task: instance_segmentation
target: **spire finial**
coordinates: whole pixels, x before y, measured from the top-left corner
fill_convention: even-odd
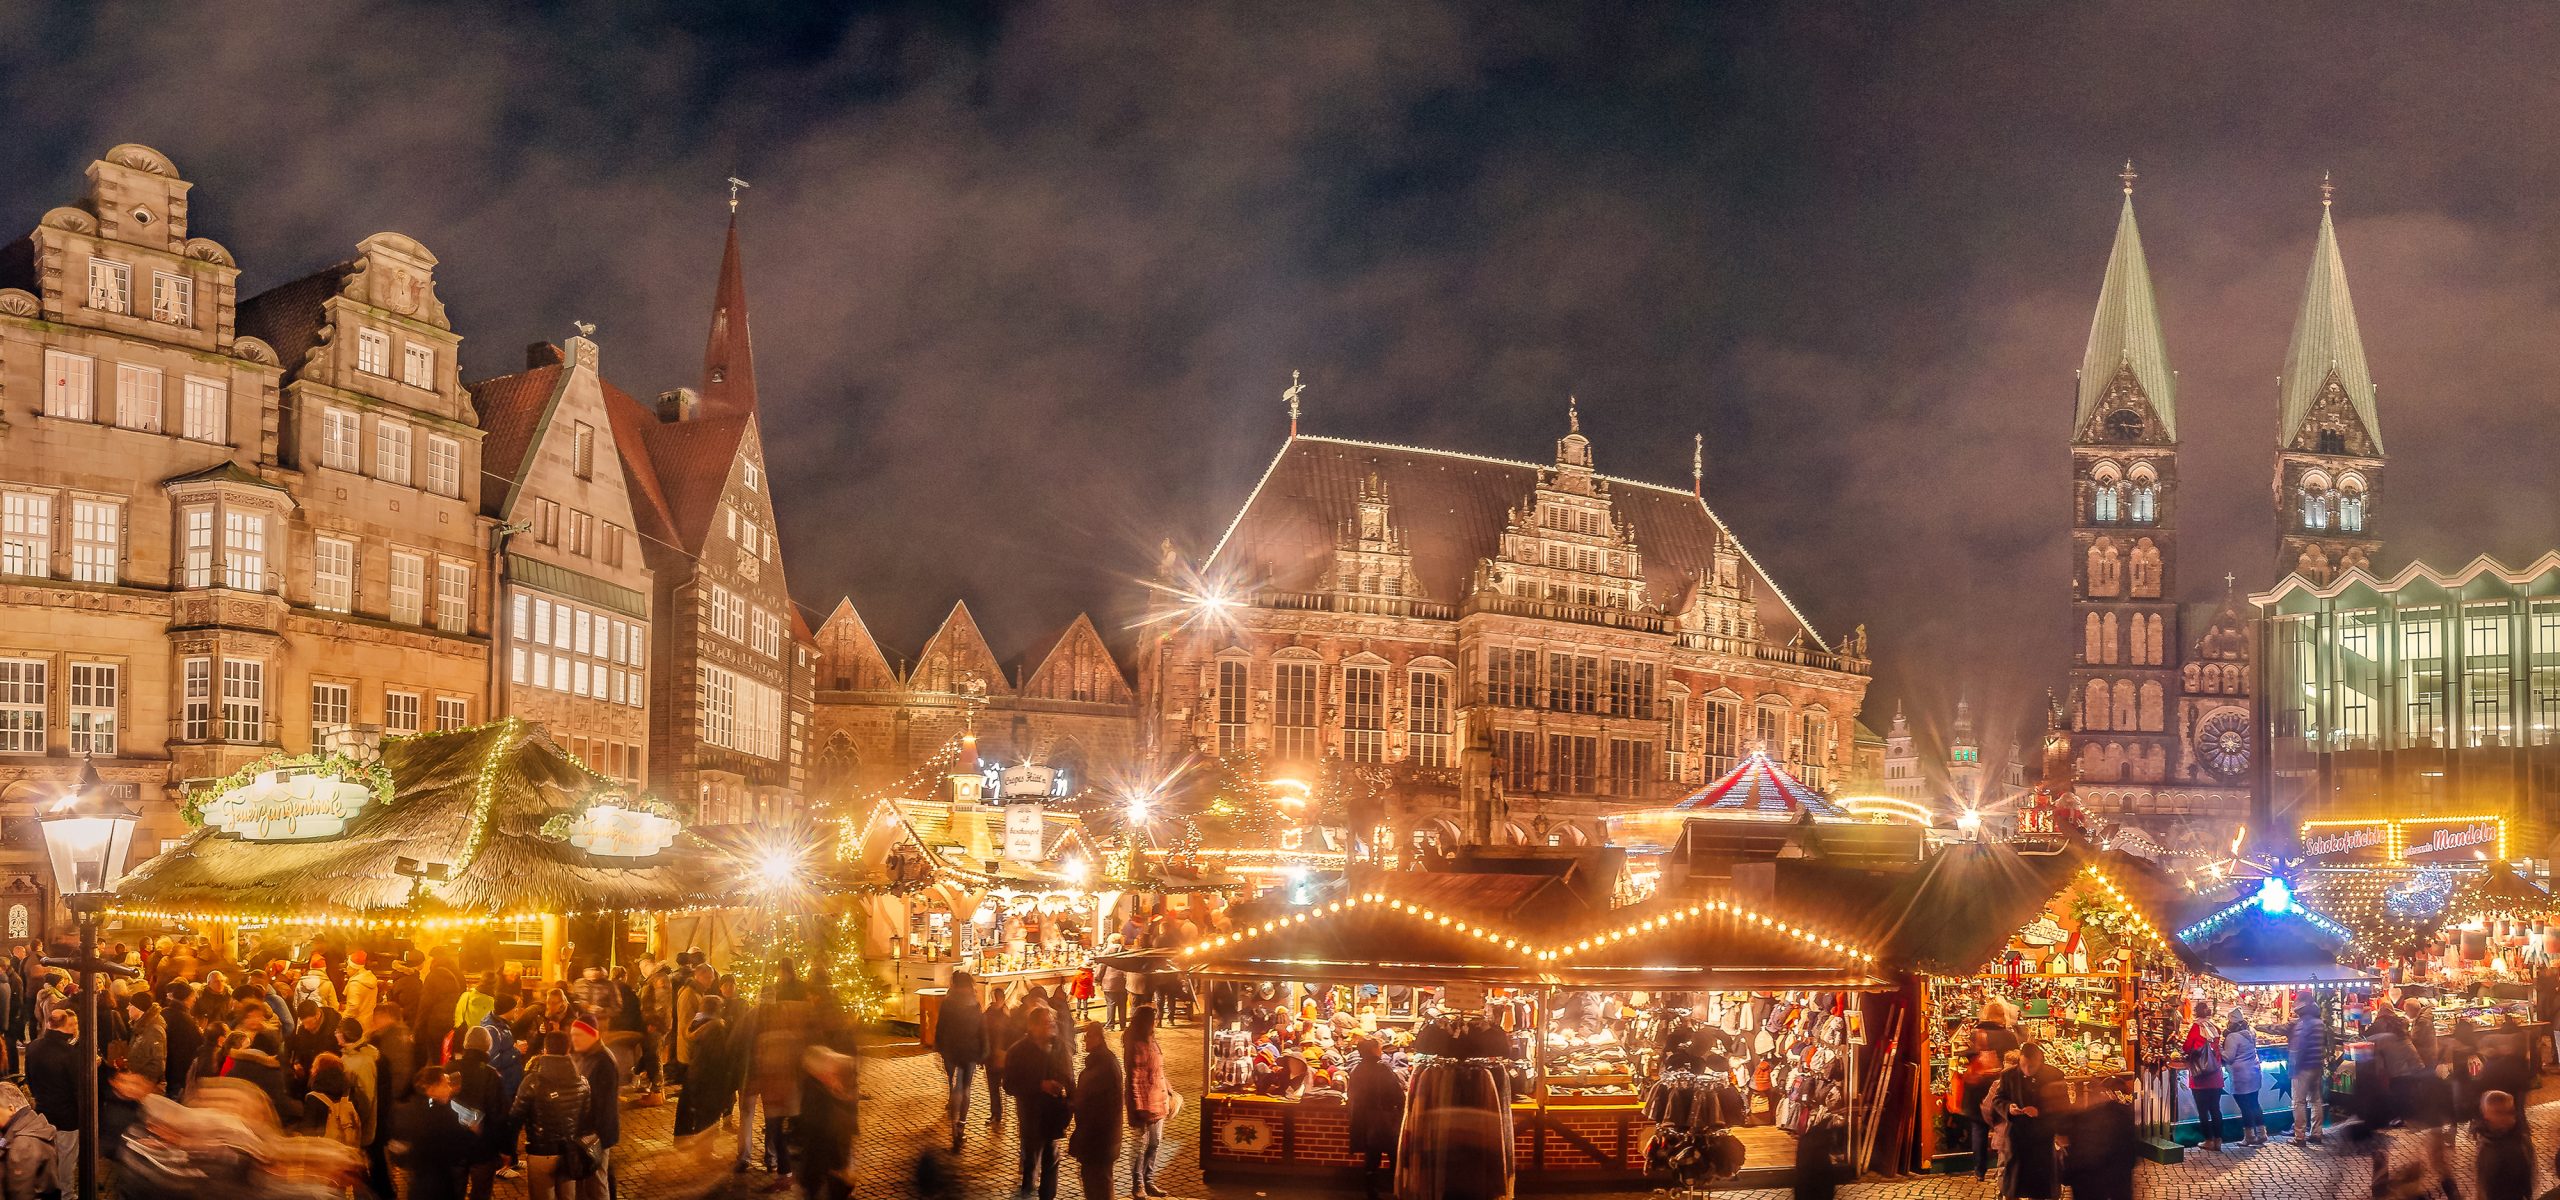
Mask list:
[[[1580,434],[1578,410],[1578,397],[1569,395],[1569,433]]]
[[[732,174],[726,181],[729,187],[729,194],[728,203],[730,212],[734,215],[738,211],[740,204],[740,191],[751,186],[748,182]]]
[[[2334,192],[2334,185],[2329,171],[2324,170],[2321,188],[2321,192],[2324,209],[2331,206]]]
[[[1300,371],[1292,369],[1292,383],[1282,394],[1287,406],[1290,420],[1290,437],[1297,437],[1301,405],[1299,400],[1304,389]]]
[[[1702,496],[1703,464],[1703,432],[1693,434],[1693,454],[1692,459],[1693,495]]]
[[[2133,192],[2135,182],[2139,177],[2133,166],[2132,159],[2127,159],[2118,177],[2122,182],[2122,189],[2124,194],[2129,197]]]
[[[2225,580],[2226,582],[2226,593],[2231,592],[2236,586],[2236,573],[2226,572]]]
[[[597,328],[594,323],[582,320],[577,320],[572,323],[579,336],[592,338]]]

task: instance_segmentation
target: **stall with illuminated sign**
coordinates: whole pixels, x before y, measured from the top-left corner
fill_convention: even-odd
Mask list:
[[[2292,1088],[2290,1046],[2296,1010],[2304,1002],[2314,1006],[2332,1044],[2345,1045],[2361,1034],[2346,1021],[2351,999],[2378,996],[2385,985],[2376,973],[2345,961],[2357,957],[2348,928],[2302,901],[2288,877],[2269,875],[2228,881],[2199,899],[2208,909],[2181,928],[2177,936],[2199,957],[2207,978],[2198,982],[2206,1014],[2226,1014],[2237,1008],[2247,1013],[2259,1045],[2262,1109],[2272,1130],[2290,1128]],[[2181,1123],[2195,1118],[2191,1100],[2178,1112]]]
[[[378,754],[360,743],[330,753],[270,756],[191,796],[188,817],[200,827],[176,847],[134,870],[120,889],[114,915],[130,928],[188,927],[228,937],[326,931],[360,942],[433,946],[496,929],[498,956],[559,978],[569,921],[734,905],[732,881],[719,877],[719,857],[691,838],[673,812],[586,767],[558,748],[540,726],[510,718],[472,729],[381,739]]]
[[[1680,1171],[1768,1172],[1792,1165],[1794,1136],[1814,1122],[1837,1118],[1862,1133],[1859,1086],[1870,1078],[1855,1057],[1865,1041],[1859,995],[1887,989],[1873,955],[1846,937],[1799,923],[1779,904],[1706,891],[1613,908],[1615,868],[1579,877],[1572,870],[1474,869],[1462,860],[1449,869],[1415,872],[1368,871],[1239,907],[1235,929],[1172,956],[1214,993],[1202,1130],[1204,1167],[1212,1176],[1337,1173],[1351,1166],[1343,1084],[1360,1040],[1375,1037],[1400,1071],[1472,1070],[1497,1080],[1506,1105],[1455,1124],[1488,1133],[1473,1148],[1510,1147],[1509,1166],[1523,1189],[1681,1176]],[[1407,1146],[1426,1161],[1447,1161],[1452,1146]],[[1451,1125],[1408,1112],[1408,1131]]]
[[[2045,1044],[2049,1064],[2076,1088],[2127,1074],[2141,1082],[2141,1122],[2157,1131],[2173,1121],[2162,1077],[2175,1048],[2190,971],[2154,914],[2164,912],[2174,887],[2138,858],[2095,851],[2073,838],[1950,845],[1928,861],[1914,879],[1885,953],[1915,969],[1926,1034],[1920,1041],[1920,1064],[1933,1104],[1924,1107],[1916,1141],[1922,1166],[1947,1166],[1968,1152],[1963,1122],[1965,1073],[1977,1054],[1974,1028],[1995,1006],[2008,1012],[2016,1036]]]

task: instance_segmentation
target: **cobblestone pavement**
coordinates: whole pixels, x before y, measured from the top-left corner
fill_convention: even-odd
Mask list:
[[[948,1136],[942,1121],[943,1079],[938,1060],[909,1038],[883,1037],[867,1052],[855,1195],[861,1200],[929,1200],[914,1178],[918,1156]],[[2372,1175],[2365,1159],[2326,1149],[2291,1147],[2280,1140],[2271,1146],[2210,1154],[2192,1149],[2179,1165],[2144,1164],[2136,1177],[2141,1196],[2168,1200],[2370,1200]],[[718,1134],[715,1160],[707,1163],[675,1154],[669,1140],[674,1104],[626,1110],[617,1200],[701,1200],[715,1191],[737,1200],[775,1182],[761,1171],[733,1176],[734,1134]],[[1167,1070],[1191,1100],[1166,1130],[1158,1183],[1174,1197],[1283,1200],[1342,1195],[1345,1188],[1225,1183],[1213,1191],[1203,1186],[1197,1155],[1201,1047],[1196,1026],[1166,1031]],[[1009,1198],[1018,1179],[1010,1123],[999,1133],[988,1132],[984,1079],[973,1088],[971,1123],[962,1153],[951,1161],[959,1197]],[[1857,1183],[1842,1189],[1848,1200],[1993,1200],[1997,1189],[1964,1176],[1940,1175]],[[2535,1094],[2532,1115],[2541,1192],[2560,1184],[2552,1174],[2553,1151],[2560,1148],[2560,1091],[2547,1087]],[[2468,1137],[2455,1142],[2452,1171],[2460,1200],[2473,1200]],[[2413,1135],[2392,1134],[2387,1141],[2394,1164],[2417,1163],[2421,1151]],[[1081,1198],[1072,1160],[1061,1160],[1060,1197]],[[1716,1192],[1720,1200],[1779,1200],[1782,1190]],[[502,1183],[500,1197],[522,1197],[522,1182]],[[1128,1179],[1125,1161],[1114,1182],[1125,1197]],[[1615,1195],[1650,1198],[1655,1192],[1641,1189]]]

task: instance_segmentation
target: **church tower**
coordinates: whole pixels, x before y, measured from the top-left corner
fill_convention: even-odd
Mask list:
[[[2165,781],[2174,756],[2167,704],[2177,688],[2177,666],[2168,649],[2183,646],[2176,603],[2176,376],[2170,367],[2132,201],[2135,174],[2127,163],[2120,216],[2076,388],[2073,433],[2073,642],[2071,747],[2082,783],[2127,783],[2124,808],[2144,807],[2136,796]]]
[[[2372,569],[2381,548],[2372,513],[2384,463],[2375,388],[2368,368],[2331,215],[2332,188],[2324,176],[2320,226],[2280,385],[2280,419],[2272,496],[2278,520],[2277,579],[2294,573],[2320,585],[2349,569]]]
[[[1963,806],[1978,809],[1988,804],[1983,786],[1984,766],[1968,699],[1960,696],[1948,746],[1947,771],[1950,791]]]
[[[1922,774],[1912,732],[1908,724],[1901,704],[1897,702],[1891,726],[1885,736],[1884,776],[1883,787],[1886,795],[1915,803],[1927,803],[1925,778]]]

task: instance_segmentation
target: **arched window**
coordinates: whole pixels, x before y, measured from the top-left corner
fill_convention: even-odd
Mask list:
[[[2157,521],[2156,498],[2156,485],[2148,479],[2140,479],[2133,482],[2130,504],[2130,518],[2134,523],[2148,524]]]
[[[2116,485],[2102,482],[2096,485],[2093,494],[2093,521],[2101,523],[2111,523],[2120,519]]]
[[[2084,638],[2083,661],[2087,663],[2098,663],[2102,661],[2102,639],[2100,615],[2096,613],[2086,614],[2084,625]]]
[[[2101,538],[2092,544],[2087,554],[2088,591],[2091,596],[2115,596],[2120,588],[2121,556],[2115,544],[2109,539]]]
[[[2156,613],[2148,617],[2148,662],[2152,665],[2160,665],[2165,663],[2164,629],[2164,618]]]
[[[2302,489],[2300,505],[2302,525],[2307,530],[2326,530],[2329,526],[2329,504],[2326,492],[2307,486]]]
[[[2360,489],[2349,488],[2341,491],[2338,502],[2338,523],[2341,530],[2349,532],[2360,532],[2364,526],[2365,496]]]
[[[2131,594],[2136,597],[2156,597],[2161,594],[2162,580],[2162,560],[2160,552],[2150,539],[2146,538],[2136,544],[2130,556]]]
[[[2111,716],[2108,686],[2104,680],[2091,679],[2087,684],[2082,709],[2082,729],[2090,731],[2111,729]]]
[[[2094,661],[2111,664],[2118,660],[2118,647],[2122,644],[2119,634],[2118,615],[2112,611],[2102,615],[2100,653]]]
[[[2116,680],[2112,688],[2111,705],[2114,722],[2113,728],[2120,730],[2133,730],[2137,728],[2137,706],[2135,684],[2129,680]]]
[[[2157,681],[2147,681],[2140,685],[2140,728],[2148,733],[2163,730],[2165,717],[2163,690]]]

